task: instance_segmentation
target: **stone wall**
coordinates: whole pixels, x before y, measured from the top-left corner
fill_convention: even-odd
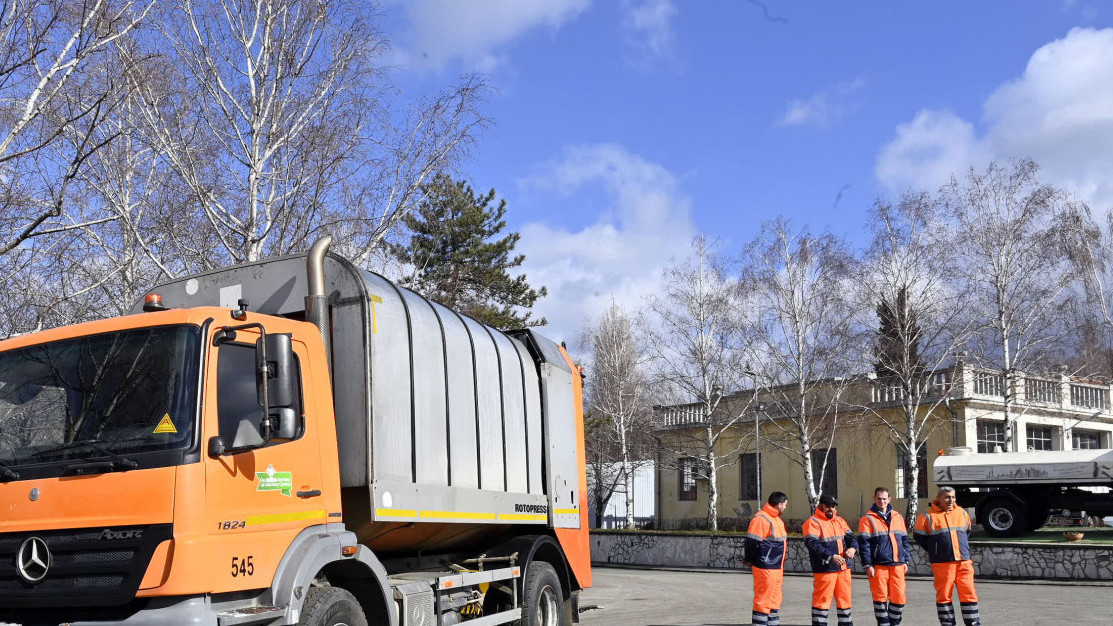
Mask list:
[[[745,536],[735,535],[606,532],[591,534],[592,561],[598,564],[734,569],[740,567]],[[971,543],[972,557],[978,576],[989,578],[1026,579],[1077,579],[1113,581],[1113,546],[1058,544],[1032,544],[999,542],[987,543]],[[802,538],[789,538],[786,571],[809,573],[810,567]],[[923,552],[917,546],[913,551],[909,574],[930,575],[930,566]],[[855,559],[855,572],[862,571],[860,563]]]

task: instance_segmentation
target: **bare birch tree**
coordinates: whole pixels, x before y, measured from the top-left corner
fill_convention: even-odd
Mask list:
[[[854,261],[844,242],[829,234],[814,236],[807,231],[793,232],[787,222],[782,219],[764,224],[758,236],[746,246],[743,276],[744,305],[751,338],[750,358],[753,370],[760,376],[760,385],[769,399],[766,410],[777,434],[768,442],[803,468],[806,492],[811,506],[816,506],[823,489],[834,488],[816,481],[813,450],[825,450],[818,470],[823,477],[838,424],[849,411],[842,398],[860,341],[853,332],[860,309],[851,280]]]
[[[610,501],[621,488],[624,479],[621,468],[615,461],[618,456],[610,422],[606,417],[598,417],[588,409],[585,409],[585,452],[587,471],[588,497],[590,501],[590,507],[595,513],[593,528],[603,528],[606,509]]]
[[[143,73],[128,74],[134,89],[142,95],[146,132],[161,155],[191,192],[204,217],[208,233],[232,262],[250,261],[303,248],[324,229],[336,234],[339,247],[362,263],[413,204],[421,183],[435,172],[451,165],[469,145],[474,130],[485,122],[475,110],[484,85],[475,78],[415,108],[410,117],[399,123],[386,98],[385,70],[379,62],[387,43],[371,26],[369,5],[353,1],[280,0],[239,3],[223,0],[180,0],[161,16],[159,45],[169,48],[164,66],[177,90],[154,90]],[[152,51],[136,50],[136,58]]]
[[[91,142],[92,133],[84,132],[85,141],[68,142],[66,134],[76,127],[95,128],[120,98],[119,85],[104,74],[105,59],[112,54],[112,45],[146,19],[154,0],[92,0],[78,4],[57,0],[0,0],[0,256],[10,253],[30,237],[75,227],[73,221],[61,220],[71,186],[88,157],[112,139]]]
[[[907,495],[906,516],[914,520],[918,511],[919,457],[929,436],[950,420],[940,418],[937,410],[946,399],[953,383],[942,370],[953,355],[965,347],[972,326],[965,299],[956,286],[949,268],[952,250],[943,237],[941,208],[935,198],[923,193],[906,195],[895,205],[878,201],[869,215],[874,238],[863,263],[859,284],[867,303],[875,304],[881,328],[875,335],[873,355],[876,375],[871,402],[860,407],[883,426],[888,437],[907,460],[904,469],[904,490]],[[894,404],[900,408],[896,415],[889,410]]]
[[[587,405],[591,414],[600,423],[593,436],[612,441],[613,456],[609,460],[618,466],[617,476],[610,481],[617,487],[621,484],[621,492],[625,500],[625,528],[634,528],[634,492],[633,483],[635,472],[649,460],[647,440],[652,414],[646,355],[634,336],[632,321],[622,308],[613,302],[597,323],[585,329],[583,344],[591,346],[588,374]],[[608,472],[599,466],[601,486],[607,484]]]
[[[691,454],[699,461],[698,474],[708,481],[707,522],[710,531],[718,528],[718,477],[720,468],[734,463],[747,438],[734,428],[748,413],[753,400],[752,395],[743,393],[727,398],[732,392],[754,388],[743,362],[743,336],[737,313],[738,285],[704,235],[693,240],[690,258],[664,269],[660,293],[647,298],[647,314],[644,324],[647,349],[660,383],[671,387],[697,410],[698,418],[664,434],[662,444],[681,454]],[[719,450],[721,444],[728,445],[729,449]]]
[[[1070,234],[1064,231],[1066,212],[1073,208],[1062,191],[1038,181],[1038,165],[1032,160],[1018,160],[1005,165],[991,163],[983,173],[971,170],[965,179],[954,178],[939,193],[953,221],[957,272],[962,282],[962,291],[982,319],[981,341],[976,355],[980,361],[998,372],[1003,402],[1007,448],[1016,452],[1022,434],[1017,432],[1016,396],[1019,372],[1046,368],[1046,356],[1057,349],[1068,330],[1064,322],[1072,302],[1071,286],[1074,279],[1066,252]]]

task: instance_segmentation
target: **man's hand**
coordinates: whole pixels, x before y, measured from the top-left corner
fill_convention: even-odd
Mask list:
[[[845,552],[845,557],[848,559],[852,559],[856,556],[857,552],[856,548],[850,547],[852,548],[848,548]]]
[[[831,557],[833,562],[840,567],[845,566],[846,562],[846,558],[841,555],[836,554]]]
[[[872,565],[866,567],[866,572],[868,577],[871,578],[875,577],[875,569]]]

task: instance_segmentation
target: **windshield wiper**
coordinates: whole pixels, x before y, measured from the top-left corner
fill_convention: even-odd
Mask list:
[[[20,477],[19,473],[9,468],[6,464],[0,463],[0,482],[8,482],[14,480],[18,480]]]
[[[100,443],[95,441],[85,441],[66,444],[34,453],[34,457],[39,458],[64,452],[89,448],[108,457],[108,459],[84,459],[67,465],[67,469],[84,471],[98,469],[114,471],[125,471],[139,468],[138,462],[113,451]]]

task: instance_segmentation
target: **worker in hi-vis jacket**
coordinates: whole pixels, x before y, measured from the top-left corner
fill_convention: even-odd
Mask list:
[[[907,526],[904,517],[891,506],[890,491],[884,487],[876,487],[874,497],[874,503],[860,520],[858,542],[860,558],[869,579],[877,626],[899,626],[902,621],[903,610],[907,601],[905,575],[911,549]]]
[[[803,524],[804,543],[809,553],[813,574],[812,626],[827,626],[829,611],[833,595],[837,610],[837,621],[840,626],[849,626],[853,625],[851,611],[851,575],[850,564],[857,551],[857,540],[845,520],[837,515],[837,499],[825,493],[820,498],[815,514]]]
[[[781,516],[787,508],[788,497],[785,493],[777,491],[770,494],[766,505],[750,521],[744,552],[744,563],[751,567],[753,579],[753,595],[752,624],[760,626],[779,626],[780,620],[779,611],[782,600],[783,571],[786,552],[787,532]]]
[[[916,522],[914,533],[915,541],[927,552],[933,572],[938,619],[942,626],[954,626],[956,622],[952,600],[953,589],[957,586],[963,621],[968,626],[980,626],[979,606],[974,581],[974,571],[968,539],[971,523],[969,516],[965,510],[957,506],[955,489],[948,487],[940,487],[936,497],[932,502],[928,511],[921,513]]]

